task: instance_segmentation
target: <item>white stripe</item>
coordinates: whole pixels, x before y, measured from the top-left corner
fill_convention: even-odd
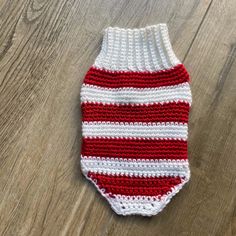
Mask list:
[[[82,122],[82,128],[83,136],[88,137],[112,137],[117,138],[115,137],[144,138],[161,138],[180,139],[187,140],[188,130],[187,124],[184,124],[172,122],[160,123],[144,123],[138,122],[130,123],[124,122],[126,123],[120,122]]]
[[[83,84],[81,91],[81,102],[101,102],[107,104],[115,103],[122,104],[143,104],[158,103],[162,103],[176,101],[183,101],[187,102],[191,104],[191,92],[190,87],[188,82],[177,85],[171,86],[167,86],[155,88],[135,88],[131,87],[117,88],[106,88],[98,86],[86,84]]]
[[[120,163],[122,162],[127,163],[132,161],[138,164],[153,164],[157,163],[162,164],[171,164],[175,165],[184,164],[188,163],[188,160],[184,159],[149,159],[131,158],[111,157],[107,157],[89,156],[81,155],[81,157],[84,161],[84,159],[92,161],[96,161],[100,160],[103,161],[116,162]]]
[[[118,158],[111,158],[89,157],[85,157],[81,156],[81,163],[82,169],[86,172],[91,171],[97,173],[119,174],[134,175],[148,176],[171,175],[186,176],[189,171],[189,165],[187,160],[180,160],[182,161],[174,160],[163,160],[159,161],[149,160],[130,160]]]

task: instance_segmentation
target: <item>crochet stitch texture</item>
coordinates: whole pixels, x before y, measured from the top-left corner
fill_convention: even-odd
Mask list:
[[[94,63],[86,74],[81,91],[82,125],[82,141],[81,164],[83,174],[96,186],[99,191],[108,201],[115,212],[122,215],[130,215],[135,214],[147,216],[155,215],[162,210],[176,193],[180,190],[190,177],[187,149],[188,119],[192,98],[189,83],[189,75],[185,67],[176,56],[171,45],[166,24],[159,24],[137,29],[126,29],[109,27],[105,30],[101,50]]]

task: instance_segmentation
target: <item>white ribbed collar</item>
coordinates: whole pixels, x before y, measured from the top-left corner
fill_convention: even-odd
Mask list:
[[[142,28],[134,28],[134,29],[114,27],[109,27],[105,29],[103,39],[101,50],[93,66],[102,69],[114,71],[156,71],[168,69],[173,67],[181,63],[176,56],[173,50],[169,37],[168,28],[166,24],[162,23],[161,24],[153,25]]]

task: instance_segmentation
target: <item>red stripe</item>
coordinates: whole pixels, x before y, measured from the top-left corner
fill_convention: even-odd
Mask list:
[[[90,84],[105,87],[111,88],[128,87],[145,88],[143,87],[158,87],[175,85],[186,82],[190,81],[189,75],[186,69],[183,64],[179,64],[171,69],[154,72],[112,72],[100,69],[93,67],[90,68],[85,77],[84,82],[86,84]]]
[[[105,105],[97,103],[83,103],[82,106],[83,121],[101,121],[124,122],[180,122],[187,123],[188,121],[189,107],[189,103],[179,102],[174,102],[170,103],[161,104],[145,105],[113,105],[111,104]]]
[[[87,176],[93,180],[96,180],[96,184],[98,185],[100,189],[105,189],[105,192],[111,195],[116,194],[131,196],[135,196],[139,195],[144,196],[162,196],[172,189],[175,186],[181,183],[182,179],[179,177],[144,177],[133,177],[118,175],[117,176],[111,175],[97,174],[90,171]]]
[[[187,159],[187,141],[179,140],[156,140],[122,139],[124,138],[116,139],[94,138],[83,138],[83,142],[81,154],[84,156],[110,157],[126,158],[139,159]]]

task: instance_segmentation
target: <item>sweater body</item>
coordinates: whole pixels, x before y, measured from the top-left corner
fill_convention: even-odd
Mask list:
[[[121,215],[130,215],[135,214],[149,216],[159,213],[179,190],[188,182],[190,175],[187,146],[188,126],[188,119],[192,98],[189,83],[189,75],[185,67],[176,56],[171,45],[166,24],[160,24],[138,29],[107,28],[104,33],[101,50],[94,63],[86,74],[81,90],[82,134],[81,168],[84,175],[93,182],[97,189],[108,201],[115,212]]]

